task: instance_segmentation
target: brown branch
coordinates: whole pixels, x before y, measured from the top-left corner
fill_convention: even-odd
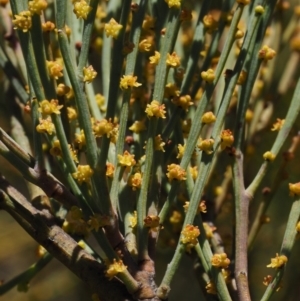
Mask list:
[[[35,240],[40,244],[47,249],[47,251],[60,261],[83,281],[87,283],[93,293],[98,293],[100,300],[115,301],[128,301],[133,299],[126,290],[125,286],[119,281],[115,279],[110,282],[105,276],[105,266],[99,263],[95,258],[80,247],[75,240],[62,230],[56,223],[56,218],[50,214],[47,210],[40,211],[35,208],[27,201],[25,197],[16,190],[4,179],[0,177],[0,207],[8,212],[25,230]]]

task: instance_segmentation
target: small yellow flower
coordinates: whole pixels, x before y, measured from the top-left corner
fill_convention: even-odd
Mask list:
[[[136,189],[140,189],[142,181],[142,176],[140,172],[138,172],[133,175],[132,175],[128,178],[128,182],[127,182],[129,186],[131,186],[133,191],[138,190]]]
[[[171,217],[169,219],[170,223],[173,224],[179,224],[183,221],[183,217],[181,213],[179,211],[175,210],[172,213]]]
[[[245,71],[243,69],[239,75],[237,82],[237,85],[243,85],[245,82],[247,78],[248,73]]]
[[[174,98],[179,97],[180,93],[180,91],[178,87],[175,85],[177,84],[169,83],[165,86],[164,95],[164,97],[167,98]]]
[[[55,128],[53,123],[50,117],[46,118],[48,119],[39,119],[39,123],[36,127],[37,132],[42,133],[49,133],[47,134],[52,135],[54,131],[55,133]]]
[[[146,109],[145,112],[146,112],[148,117],[152,117],[154,116],[158,118],[162,118],[164,119],[166,118],[165,113],[166,115],[165,106],[164,104],[160,104],[157,100],[153,100],[150,104],[148,104]]]
[[[275,157],[275,155],[269,151],[268,151],[263,154],[263,158],[267,161],[274,161]]]
[[[213,152],[212,148],[214,144],[214,139],[209,139],[201,140],[201,138],[197,145],[198,148],[208,154],[211,154]]]
[[[134,132],[135,133],[139,133],[146,130],[145,121],[146,120],[141,120],[143,121],[136,121],[131,125],[133,126],[129,127],[129,130]]]
[[[60,83],[57,87],[56,90],[57,95],[62,96],[63,96],[70,92],[70,87],[65,85],[65,84]]]
[[[198,214],[202,212],[202,213],[206,213],[207,211],[207,210],[206,206],[205,201],[201,201],[199,205],[198,206],[196,215],[197,214]],[[189,207],[189,201],[188,203],[186,200],[185,205],[183,205],[184,211],[186,213]]]
[[[195,181],[198,175],[198,167],[196,166],[192,167],[190,167],[190,171],[193,179]]]
[[[104,29],[107,37],[111,36],[112,37],[116,39],[118,36],[120,31],[123,27],[123,26],[115,21],[115,19],[111,18],[113,19],[110,19],[109,23],[105,24]]]
[[[208,282],[205,288],[208,294],[217,294],[217,292],[215,284],[211,281],[209,282]]]
[[[187,251],[189,252],[191,248],[192,248],[198,243],[198,239],[197,239],[200,234],[200,231],[198,227],[190,224],[187,224],[181,232],[181,240],[180,238],[181,243],[185,245]]]
[[[295,184],[289,183],[289,187],[290,195],[292,196],[297,195],[295,196],[300,196],[300,182],[297,183],[293,183]]]
[[[102,119],[101,121],[92,119],[92,127],[95,137],[101,137],[105,135],[109,138],[111,133],[112,133],[114,126],[114,124],[106,119]]]
[[[168,170],[167,174],[166,174],[170,182],[171,181],[174,179],[181,181],[186,180],[186,171],[183,169],[177,164],[171,164],[167,166],[167,170]]]
[[[192,104],[193,106],[193,102],[191,102],[191,96],[189,95],[182,95],[184,96],[176,97],[173,99],[173,103],[177,106],[178,106],[185,110],[189,110],[188,109]]]
[[[133,88],[134,87],[138,87],[142,85],[142,84],[137,82],[137,76],[129,75],[123,75],[123,78],[121,78],[120,83],[120,88],[123,89],[128,89],[129,87]]]
[[[168,4],[169,8],[173,8],[172,7],[176,8],[180,8],[181,4],[181,0],[166,0],[164,1]]]
[[[205,28],[208,32],[209,33],[211,33],[216,30],[218,26],[218,22],[215,20],[211,14],[207,14],[209,15],[205,15],[203,19],[203,23]]]
[[[285,119],[281,119],[277,118],[277,122],[273,124],[273,127],[272,125],[271,131],[279,131],[282,127],[284,125]]]
[[[92,65],[91,65],[87,67],[85,67],[83,68],[83,72],[84,76],[83,81],[87,83],[91,83],[96,77],[97,76],[97,72],[94,69]]]
[[[62,152],[60,144],[60,141],[59,140],[55,140],[53,143],[52,148],[50,150],[50,154],[53,156],[61,157],[62,156]]]
[[[106,176],[110,178],[113,178],[114,174],[115,168],[113,164],[108,162],[107,164],[106,162]]]
[[[144,39],[139,43],[138,47],[140,52],[148,52],[150,51],[152,46],[151,41],[150,43],[148,39]]]
[[[32,15],[35,14],[41,15],[42,11],[46,9],[48,4],[47,5],[47,1],[43,0],[33,0],[28,2],[29,11],[30,11]]]
[[[243,5],[248,5],[249,4],[251,0],[236,0],[237,3]]]
[[[94,214],[94,216],[91,216],[87,223],[89,226],[89,231],[95,230],[97,233],[99,230],[99,228],[101,228],[110,224],[110,221],[108,216],[106,216],[98,214]]]
[[[78,147],[79,149],[83,149],[82,148],[85,144],[86,143],[85,136],[83,130],[81,130],[80,133],[76,133],[75,135],[75,139],[74,142]]]
[[[58,100],[57,99],[53,99],[49,102],[48,100],[44,100],[39,103],[39,108],[38,110],[43,114],[41,115],[59,114],[60,114],[60,109],[64,106],[58,104]]]
[[[184,144],[185,145],[178,144],[178,153],[176,157],[177,158],[179,159],[182,158],[185,150],[186,145]]]
[[[148,228],[151,228],[152,230],[156,230],[157,226],[158,228],[159,226],[160,219],[159,216],[152,215],[148,215],[144,220],[144,226]]]
[[[166,59],[167,66],[172,67],[170,68],[175,68],[180,66],[180,57],[174,52],[171,54],[167,53],[167,61]]]
[[[150,32],[154,30],[155,22],[156,20],[152,17],[148,15],[146,15],[142,25],[143,30]]]
[[[23,11],[18,14],[20,15],[15,15],[15,19],[12,21],[14,26],[14,29],[20,29],[24,32],[26,32],[31,28],[32,24],[32,16],[30,11]]]
[[[247,109],[245,116],[245,118],[246,122],[250,122],[253,118],[253,111],[249,109]]]
[[[73,178],[77,180],[79,184],[82,184],[84,182],[88,183],[93,174],[93,171],[89,165],[78,165],[77,170],[78,171],[72,174]]]
[[[74,7],[73,11],[78,19],[80,18],[85,19],[87,19],[87,16],[88,14],[92,9],[85,0],[81,0],[74,3]]]
[[[280,255],[279,257],[278,253],[276,253],[276,257],[275,258],[271,258],[271,263],[266,267],[275,268],[280,268],[285,264],[287,263],[288,259],[285,255]]]
[[[212,258],[211,257],[211,262],[212,266],[222,268],[227,268],[229,266],[230,262],[231,261],[227,258],[227,254],[226,253],[223,253],[219,254],[214,254]]]
[[[165,152],[164,148],[165,144],[165,141],[164,143],[161,137],[161,135],[157,135],[154,139],[154,150],[159,151]]]
[[[156,50],[154,55],[149,57],[150,63],[150,64],[157,65],[158,65],[160,58],[160,53],[157,51]]]
[[[263,6],[259,5],[258,4],[255,8],[255,13],[258,14],[263,14],[265,10]]]
[[[132,228],[136,227],[137,223],[137,211],[134,211],[132,216],[129,218],[130,226]]]
[[[118,260],[114,259],[112,264],[108,264],[107,267],[106,273],[106,277],[110,279],[108,280],[112,280],[118,273],[120,273],[124,272],[127,268],[127,266],[125,266],[122,260]]]
[[[233,136],[231,131],[228,128],[227,130],[223,130],[221,133],[220,138],[221,136],[221,150],[223,150],[228,147],[231,147],[234,141],[234,136]]]
[[[275,51],[266,45],[265,44],[259,52],[258,57],[265,60],[270,60],[274,58],[276,54],[276,51]]]
[[[202,123],[208,124],[213,123],[216,121],[216,116],[212,113],[214,112],[209,111],[209,112],[204,113],[201,119]]]
[[[71,122],[71,120],[76,120],[78,116],[76,109],[75,109],[71,107],[67,107],[67,112],[68,118]]]
[[[42,23],[42,31],[45,32],[49,32],[54,30],[55,28],[55,24],[49,21],[46,21],[48,22]]]
[[[62,227],[65,232],[71,233],[75,233],[81,235],[87,235],[89,231],[87,223],[82,219],[83,215],[81,209],[76,206],[72,206],[66,216],[65,221]]]
[[[206,71],[202,71],[201,74],[201,78],[207,82],[207,83],[211,83],[213,82],[215,78],[215,74],[213,69],[209,69]]]
[[[124,154],[122,155],[118,154],[118,161],[121,166],[128,167],[133,166],[137,163],[136,162],[134,158],[134,155],[131,155],[128,151],[124,151]]]
[[[63,71],[63,67],[61,63],[61,60],[58,60],[54,61],[47,61],[47,65],[50,76],[51,77],[57,79],[63,76],[62,69]]]
[[[203,225],[207,239],[209,239],[213,237],[213,233],[216,229],[216,227],[212,226],[207,223],[203,222]]]

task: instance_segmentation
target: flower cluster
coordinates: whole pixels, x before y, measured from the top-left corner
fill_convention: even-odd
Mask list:
[[[201,78],[207,82],[207,83],[211,83],[213,82],[215,78],[215,74],[213,69],[209,69],[206,71],[202,71],[201,74]]]
[[[106,162],[106,176],[110,178],[113,178],[115,169],[114,165],[112,163],[108,162],[107,164]]]
[[[193,102],[191,100],[191,96],[189,95],[183,95],[179,97],[175,97],[172,101],[176,106],[180,107],[184,110],[188,110],[188,109],[192,104],[193,106]]]
[[[280,255],[279,257],[278,253],[277,253],[275,258],[271,258],[271,263],[266,267],[273,268],[281,268],[288,260],[286,256],[284,255]]]
[[[118,262],[115,258],[113,261],[113,263],[109,264],[109,263],[107,264],[106,277],[110,279],[108,280],[112,280],[118,273],[120,273],[124,272],[127,268],[127,266],[125,266],[122,260],[118,260]]]
[[[142,84],[137,82],[137,77],[132,75],[123,75],[123,76],[120,80],[120,87],[122,90],[127,89],[130,87],[132,88],[134,87],[138,87],[142,85]]]
[[[181,4],[181,0],[166,0],[164,1],[168,4],[169,8],[180,8]]]
[[[150,63],[150,64],[157,65],[158,65],[160,58],[160,53],[157,51],[156,50],[154,55],[149,57]]]
[[[87,83],[91,83],[96,77],[97,76],[97,72],[94,69],[92,65],[91,65],[87,67],[85,67],[83,68],[83,72],[84,76],[83,81]]]
[[[228,128],[227,130],[223,130],[221,133],[220,138],[221,136],[221,150],[223,150],[228,147],[231,147],[234,141],[234,136],[233,136],[231,131]]]
[[[44,119],[40,118],[39,120],[39,124],[36,127],[37,132],[42,133],[49,133],[47,134],[52,135],[55,130],[54,124],[53,123],[50,117],[46,118],[48,119]]]
[[[15,19],[12,21],[14,26],[14,29],[20,29],[24,32],[26,32],[31,28],[32,24],[32,15],[30,11],[23,11],[16,15],[15,14]]]
[[[157,230],[159,226],[160,219],[159,216],[152,215],[148,215],[144,220],[144,226],[148,228],[151,228],[151,230]]]
[[[180,57],[174,52],[171,54],[167,53],[167,61],[166,59],[167,66],[172,67],[170,68],[175,68],[180,66]]]
[[[34,0],[33,1],[29,1],[28,4],[29,11],[30,11],[32,15],[35,14],[41,15],[42,11],[46,9],[48,5],[46,0]]]
[[[134,166],[136,163],[135,158],[134,160],[134,155],[131,155],[128,151],[124,151],[123,155],[118,154],[118,161],[121,166],[128,167]]]
[[[186,180],[186,171],[179,166],[181,165],[175,164],[171,164],[167,166],[167,170],[168,170],[167,174],[166,174],[170,182],[171,181],[174,179],[181,181]]]
[[[60,114],[60,111],[63,106],[64,105],[59,105],[59,104],[57,99],[53,99],[49,101],[51,102],[47,101],[49,100],[44,100],[39,103],[39,112],[43,115]]]
[[[274,161],[275,157],[276,157],[272,152],[268,151],[264,153],[263,156],[264,160],[269,161]]]
[[[160,104],[157,100],[153,100],[150,104],[148,104],[146,109],[145,111],[148,117],[153,117],[161,118],[165,119],[166,118],[165,113],[166,115],[165,106],[164,104]]]
[[[223,268],[227,268],[229,266],[230,262],[231,261],[227,258],[227,254],[226,253],[222,253],[220,254],[214,254],[211,259],[211,264],[215,267]]]
[[[198,143],[197,146],[200,150],[206,152],[204,153],[211,154],[213,152],[212,148],[214,144],[214,139],[207,139],[203,140],[200,138]]]
[[[116,39],[118,37],[120,30],[124,27],[121,24],[117,23],[115,19],[111,18],[113,19],[110,19],[109,23],[105,24],[104,29],[107,37],[111,36],[112,37]]]
[[[65,232],[70,233],[75,233],[79,235],[83,235],[86,236],[89,232],[87,224],[84,220],[82,210],[76,206],[72,206],[65,218],[65,220],[62,227]]]
[[[74,7],[73,11],[78,19],[81,18],[85,20],[86,19],[87,19],[88,14],[92,9],[85,0],[79,0],[81,1],[77,1],[74,3]]]
[[[206,201],[201,201],[197,209],[197,214],[201,213],[199,212],[205,213],[207,212],[207,208],[205,202]],[[189,202],[185,202],[185,205],[183,207],[185,212],[187,212],[189,206]]]
[[[63,67],[60,59],[55,61],[47,61],[47,65],[49,73],[51,77],[57,79],[63,76],[62,69],[63,71]]]
[[[201,118],[201,122],[207,124],[214,123],[216,120],[216,116],[212,113],[214,112],[209,111],[209,112],[204,113],[202,117]]]
[[[82,184],[83,182],[88,183],[93,174],[93,172],[92,168],[88,165],[78,165],[77,170],[76,172],[72,174],[73,178],[77,180],[79,184]]]
[[[187,224],[181,232],[181,240],[180,238],[181,243],[185,245],[187,251],[189,252],[191,248],[193,248],[198,243],[198,239],[197,239],[200,234],[200,231],[198,227],[190,224]]]
[[[293,196],[295,195],[300,196],[300,182],[294,184],[290,183],[289,182],[289,187],[290,195]]]
[[[264,45],[260,50],[258,54],[258,57],[264,60],[270,60],[274,58],[276,54],[276,52],[272,49],[266,45]]]
[[[127,184],[132,187],[133,192],[134,191],[140,188],[141,187],[142,179],[142,174],[139,172],[134,173],[136,174],[131,175],[128,179]]]

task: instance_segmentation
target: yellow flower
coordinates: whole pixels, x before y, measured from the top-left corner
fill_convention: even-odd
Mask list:
[[[173,8],[172,7],[176,8],[180,8],[181,4],[181,0],[166,0],[164,1],[168,4],[169,8]]]
[[[72,174],[73,178],[77,180],[79,184],[82,184],[84,182],[88,183],[90,179],[93,174],[93,171],[89,165],[78,165],[77,170],[78,171]]]
[[[57,79],[63,76],[62,69],[63,71],[63,67],[61,63],[61,60],[57,60],[55,61],[45,61],[47,62],[47,66],[50,76],[51,77]]]
[[[237,3],[243,5],[248,5],[249,4],[251,0],[236,0]]]
[[[150,51],[152,46],[151,41],[150,43],[148,39],[144,39],[139,43],[138,48],[139,46],[139,51],[142,52],[148,52]]]
[[[265,44],[262,48],[262,49],[259,50],[258,57],[265,60],[270,60],[274,58],[276,54],[276,51],[275,51],[266,45]]]
[[[124,272],[127,268],[127,266],[125,266],[122,260],[118,260],[114,259],[112,264],[108,264],[107,267],[106,273],[106,277],[110,279],[108,280],[112,280],[114,276],[115,276],[119,273],[120,273]]]
[[[155,230],[158,226],[159,228],[159,224],[160,220],[159,216],[152,215],[148,215],[144,220],[144,226],[148,228],[152,228],[150,229]]]
[[[118,154],[118,161],[121,166],[130,167],[130,166],[134,166],[136,163],[136,161],[134,159],[134,155],[131,155],[128,151],[124,151],[124,154],[122,155]]]
[[[267,161],[274,161],[275,157],[275,155],[269,151],[268,151],[263,154],[263,158]]]
[[[91,216],[87,223],[89,226],[89,231],[95,230],[97,233],[99,230],[99,228],[101,228],[110,224],[110,221],[108,216],[106,216],[98,214],[94,214],[94,216]]]
[[[184,144],[185,145],[178,144],[178,153],[176,157],[177,158],[179,159],[182,158],[185,150],[186,145]]]
[[[79,149],[83,149],[82,148],[85,144],[86,143],[85,136],[83,130],[81,130],[80,133],[76,133],[75,135],[75,139],[74,142],[78,147]]]
[[[177,164],[171,164],[167,166],[167,170],[168,170],[167,174],[166,174],[170,182],[171,181],[174,179],[181,181],[186,180],[186,171],[183,169]]]
[[[143,30],[147,31],[151,31],[150,32],[154,29],[155,23],[156,20],[152,17],[148,15],[146,15],[142,25]]]
[[[180,224],[182,222],[183,218],[182,214],[179,211],[175,210],[172,212],[171,218],[170,216],[169,220],[171,224]]]
[[[231,147],[234,141],[234,138],[231,131],[228,128],[227,130],[223,130],[221,133],[220,138],[221,136],[221,150],[223,150],[228,147]]]
[[[142,181],[142,176],[140,172],[138,172],[133,175],[132,175],[128,178],[128,182],[127,182],[129,186],[131,186],[133,191],[138,190],[136,189],[140,189]]]
[[[200,231],[198,227],[190,224],[187,224],[181,232],[181,240],[180,238],[181,243],[185,245],[187,251],[189,252],[191,248],[195,246],[198,242],[198,239],[197,239],[200,234]]]
[[[198,148],[208,154],[211,154],[213,152],[212,148],[214,144],[214,139],[209,139],[201,140],[201,138],[197,145]]]
[[[206,71],[202,71],[201,74],[201,78],[207,82],[207,83],[211,83],[213,82],[215,78],[215,74],[213,69],[209,69]]]
[[[60,142],[59,140],[55,140],[53,143],[52,148],[50,150],[50,154],[53,156],[61,157],[62,153],[61,146],[60,147]]]
[[[109,23],[105,24],[104,29],[107,37],[111,36],[112,37],[116,39],[118,36],[120,31],[123,27],[123,26],[116,22],[114,18],[110,19]]]
[[[113,164],[108,162],[107,164],[106,162],[106,176],[110,178],[113,178],[114,173],[115,169],[114,165]]]
[[[75,109],[71,107],[67,107],[67,111],[68,119],[71,120],[76,120],[78,116],[76,109]]]
[[[138,87],[142,85],[142,84],[137,82],[137,76],[129,75],[123,75],[123,78],[120,79],[120,88],[123,89],[128,89],[129,87],[133,88],[134,87]]]
[[[55,26],[55,24],[49,21],[48,21],[44,23],[42,23],[42,31],[45,32],[49,32],[54,30]]]
[[[32,15],[35,14],[41,15],[42,11],[46,9],[48,4],[47,5],[47,1],[43,0],[33,0],[28,2],[29,11],[30,11]]]
[[[114,125],[112,122],[105,119],[100,120],[102,121],[92,119],[92,128],[95,136],[97,137],[101,137],[106,134],[109,139],[111,133],[112,133],[114,126]]]
[[[271,263],[266,267],[275,268],[279,268],[283,266],[288,260],[288,258],[284,255],[279,256],[277,252],[275,258],[271,258]]]
[[[237,85],[243,85],[245,82],[247,78],[248,73],[245,71],[243,69],[239,75],[237,82]]]
[[[137,223],[137,211],[134,211],[132,216],[130,218],[129,216],[130,227],[132,228],[136,227]]]
[[[62,227],[65,232],[71,233],[75,233],[81,235],[87,235],[89,231],[88,228],[87,223],[82,219],[83,215],[81,209],[76,206],[72,206],[66,216],[65,221]]]
[[[189,110],[188,109],[192,104],[193,106],[193,102],[191,102],[191,96],[189,95],[182,95],[184,96],[176,97],[173,99],[173,103],[177,106],[178,106],[185,110]]]
[[[211,226],[207,223],[203,222],[203,226],[206,234],[206,237],[209,239],[213,237],[213,233],[216,229],[216,227],[212,226]]]
[[[294,184],[290,183],[289,182],[289,187],[290,195],[293,196],[295,195],[300,196],[300,182]]]
[[[164,143],[161,137],[161,135],[157,135],[154,139],[154,150],[159,151],[165,152],[164,148],[165,144],[165,141]]]
[[[150,63],[150,64],[157,65],[158,65],[160,58],[160,53],[157,51],[156,50],[154,55],[149,57]]]
[[[58,104],[58,100],[57,99],[53,99],[49,102],[48,100],[44,100],[39,103],[39,108],[38,110],[43,114],[41,115],[59,114],[60,114],[60,109],[64,106]]]
[[[167,53],[167,61],[166,59],[167,66],[172,67],[170,68],[175,68],[180,66],[180,57],[174,52],[171,54]]]
[[[32,24],[32,16],[30,11],[23,11],[18,14],[20,15],[15,15],[15,19],[12,21],[14,26],[14,29],[20,29],[24,32],[26,32],[31,28]]]
[[[197,213],[198,215],[200,212],[205,213],[207,212],[206,207],[205,201],[201,201],[199,205],[198,204]],[[189,202],[185,202],[185,205],[183,206],[184,210],[185,214],[186,213],[189,207]]]
[[[165,106],[164,104],[160,104],[157,100],[153,100],[150,104],[148,104],[146,109],[145,112],[146,112],[148,117],[152,117],[154,116],[158,118],[160,118],[159,117],[164,119],[166,118],[165,113],[166,115]]]
[[[214,254],[211,259],[211,262],[212,266],[222,268],[227,268],[229,266],[230,262],[231,261],[227,258],[227,254],[226,253],[222,253],[220,254]]]
[[[143,121],[136,121],[131,125],[133,126],[129,127],[129,130],[134,132],[135,133],[140,133],[142,131],[146,130],[145,121],[146,120],[141,120]]]
[[[70,92],[70,90],[71,90],[69,86],[67,86],[64,84],[61,83],[57,86],[56,91],[57,95],[62,96],[63,96]]]
[[[96,77],[97,76],[97,72],[94,69],[92,65],[91,65],[87,67],[85,67],[83,68],[83,72],[84,76],[83,81],[87,83],[91,83]]]
[[[216,121],[216,116],[212,113],[214,112],[209,111],[209,112],[204,113],[201,119],[202,123],[208,124],[213,123]]]
[[[271,131],[279,131],[281,129],[285,122],[285,119],[281,119],[277,118],[277,122],[273,124],[272,129],[271,127]]]
[[[208,282],[205,288],[208,294],[217,294],[217,292],[215,284],[211,281],[209,282]]]
[[[209,15],[205,15],[203,19],[204,28],[206,29],[208,33],[211,33],[217,29],[218,23],[213,17],[211,14],[207,14]]]
[[[175,85],[177,84],[169,83],[165,86],[164,95],[164,97],[167,98],[174,98],[179,97],[180,93],[180,91],[178,87]]]
[[[85,0],[82,0],[74,3],[74,7],[73,11],[78,19],[80,18],[85,19],[87,19],[87,16],[88,14],[92,9]]]
[[[47,134],[52,135],[55,130],[54,124],[53,123],[50,117],[46,118],[48,119],[39,119],[39,123],[36,127],[37,132],[42,133],[49,133]]]
[[[198,175],[198,167],[196,166],[192,167],[190,167],[190,171],[193,179],[195,181]]]

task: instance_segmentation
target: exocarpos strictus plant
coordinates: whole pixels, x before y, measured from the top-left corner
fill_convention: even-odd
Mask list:
[[[0,188],[0,209],[8,213],[41,247],[40,257],[34,265],[14,278],[4,280],[0,287],[1,295],[16,286],[26,291],[31,280],[55,257],[87,284],[92,300],[179,300],[172,292],[185,276],[184,272],[178,277],[180,263],[185,258],[192,259],[194,277],[198,281],[197,300],[262,300],[298,300],[297,287],[281,281],[289,266],[292,252],[300,226],[298,222],[300,213],[299,113],[300,103],[299,57],[300,47],[300,6],[292,1],[258,0],[193,1],[189,0],[101,0],[10,0],[2,0],[0,10],[0,34],[1,106],[0,153],[18,172],[19,181],[10,182],[1,167]],[[278,243],[273,245],[270,264],[266,261],[257,278],[250,279],[256,264],[251,264],[251,254],[262,252],[264,244],[256,242],[267,221],[278,234]],[[285,199],[275,208],[289,210],[282,227],[271,218],[274,211],[267,211],[279,196]],[[172,255],[167,263],[160,259],[166,249]],[[193,289],[185,286],[186,301],[193,295]],[[21,194],[19,184],[26,181],[27,190]],[[259,297],[256,292],[263,282],[266,286]],[[299,278],[299,271],[291,275]],[[282,290],[274,294],[282,286]]]

